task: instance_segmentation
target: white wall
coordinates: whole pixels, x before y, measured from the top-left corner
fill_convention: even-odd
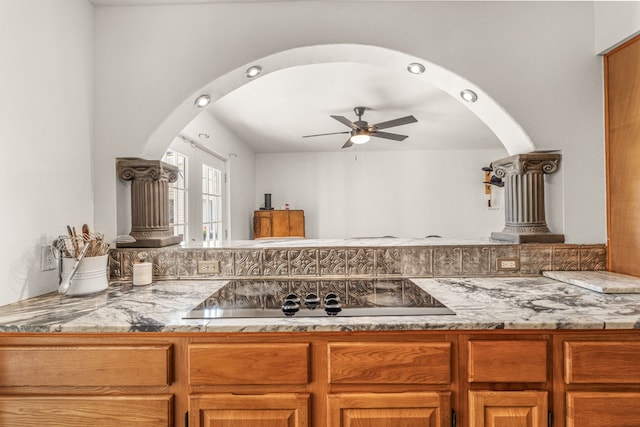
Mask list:
[[[548,219],[553,232],[564,232],[569,243],[601,243],[606,241],[601,60],[594,52],[594,5],[588,2],[332,2],[311,1],[135,7],[97,7],[96,134],[96,176],[97,182],[96,223],[107,229],[115,229],[115,179],[113,157],[141,154],[151,134],[182,103],[188,100],[201,88],[225,73],[263,57],[295,47],[332,43],[360,43],[390,48],[432,61],[475,83],[506,109],[525,130],[539,149],[560,149],[564,155],[560,173],[553,176]],[[369,22],[385,22],[383,27]]]
[[[66,231],[66,224],[79,227],[84,223],[93,224],[92,161],[92,135],[94,8],[85,0],[44,1],[40,0],[2,0],[0,6],[0,121],[4,184],[0,218],[3,228],[0,252],[0,305],[23,299],[57,289],[56,271],[40,272],[40,247]]]
[[[306,238],[380,237],[387,235],[409,238],[436,234],[446,238],[465,238],[488,237],[492,231],[501,231],[504,226],[504,210],[488,210],[488,197],[484,192],[482,167],[487,166],[494,160],[507,156],[506,150],[470,150],[466,151],[403,151],[389,152],[381,151],[268,154],[256,154],[257,175],[256,207],[264,203],[264,193],[271,193],[273,207],[280,208],[288,202],[291,209],[305,209]],[[494,188],[501,206],[502,189]]]
[[[625,40],[637,34],[640,30],[640,2],[636,1],[599,1],[595,3],[595,52],[602,53],[609,50]]]

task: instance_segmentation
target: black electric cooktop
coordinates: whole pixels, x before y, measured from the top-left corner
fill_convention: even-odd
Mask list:
[[[323,317],[438,315],[451,315],[456,314],[414,283],[407,279],[387,279],[365,280],[357,280],[233,280],[206,299],[184,317],[188,319],[298,317]]]

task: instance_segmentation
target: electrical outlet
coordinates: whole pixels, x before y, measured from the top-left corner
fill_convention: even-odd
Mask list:
[[[199,274],[211,274],[220,273],[220,260],[215,260],[213,261],[197,261],[197,270]]]
[[[497,258],[497,264],[496,269],[499,271],[516,271],[520,269],[520,262],[519,258]]]
[[[50,245],[42,245],[41,248],[41,271],[47,271],[56,269],[57,265],[52,246]]]

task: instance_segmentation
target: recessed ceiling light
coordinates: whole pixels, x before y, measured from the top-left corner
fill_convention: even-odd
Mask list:
[[[209,95],[200,95],[200,96],[196,98],[194,105],[198,108],[202,108],[207,106],[211,101],[211,99]]]
[[[249,67],[246,71],[246,76],[249,78],[253,78],[257,76],[261,73],[262,69],[260,66],[256,65]]]
[[[465,89],[460,92],[460,94],[461,98],[466,101],[469,102],[476,102],[478,98],[477,94],[473,91],[469,89]]]
[[[415,74],[419,74],[423,73],[425,70],[425,66],[419,63],[412,63],[407,66],[407,69],[410,73]]]

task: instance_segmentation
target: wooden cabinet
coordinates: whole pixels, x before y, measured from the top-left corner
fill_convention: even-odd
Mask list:
[[[405,393],[345,393],[328,395],[328,427],[350,427],[354,426],[371,427],[438,427],[451,425],[450,392],[409,392]]]
[[[469,391],[469,427],[489,427],[498,426],[521,427],[548,427],[548,401],[547,392],[543,391]]]
[[[558,347],[562,348],[564,404],[566,427],[625,427],[640,426],[640,343],[630,335],[613,337],[608,340],[603,340],[595,336],[585,337],[575,335],[563,339]],[[559,389],[558,396],[563,393]]]
[[[152,427],[165,427],[173,425],[173,396],[169,395],[143,396],[136,395],[114,396],[92,396],[57,395],[53,396],[0,396],[0,426],[25,427],[41,426],[54,427],[84,427],[88,426],[107,427],[122,427],[127,419],[131,425],[138,425]]]
[[[461,405],[468,408],[461,418],[465,420],[462,424],[468,427],[494,427],[498,426],[521,427],[547,427],[549,415],[549,395],[552,391],[550,347],[549,339],[545,336],[512,335],[499,339],[491,336],[479,334],[475,336],[469,336],[464,347],[466,362],[466,383],[464,389],[468,400]]]
[[[120,427],[127,424],[157,427],[183,427],[187,418],[190,426],[209,427],[344,427],[449,426],[454,422],[460,427],[543,427],[553,418],[553,427],[640,427],[640,331],[521,331],[404,331],[259,333],[212,333],[182,332],[119,334],[22,334],[0,333],[0,425],[73,427],[88,425]]]
[[[31,340],[31,344],[19,345],[15,342],[9,345],[0,345],[0,424],[10,426],[52,426],[69,427],[90,425],[121,427],[125,419],[135,424],[153,427],[166,427],[174,424],[174,395],[168,391],[173,380],[173,346],[169,344],[158,344],[139,342],[118,345],[108,344],[103,340],[94,344],[87,344],[85,339],[66,339],[58,344],[49,338],[41,342]]]
[[[222,394],[200,395],[190,397],[190,421],[189,426],[198,427],[224,427],[228,426],[239,427],[309,427],[309,395],[300,393],[268,393],[260,395],[244,395]]]
[[[451,372],[451,342],[435,343],[397,342],[390,343],[347,342],[329,343],[329,383],[334,384],[419,384],[423,385],[444,384],[449,385],[452,379]]]
[[[284,237],[305,237],[304,210],[259,210],[254,212],[253,223],[253,239],[263,238]]]

